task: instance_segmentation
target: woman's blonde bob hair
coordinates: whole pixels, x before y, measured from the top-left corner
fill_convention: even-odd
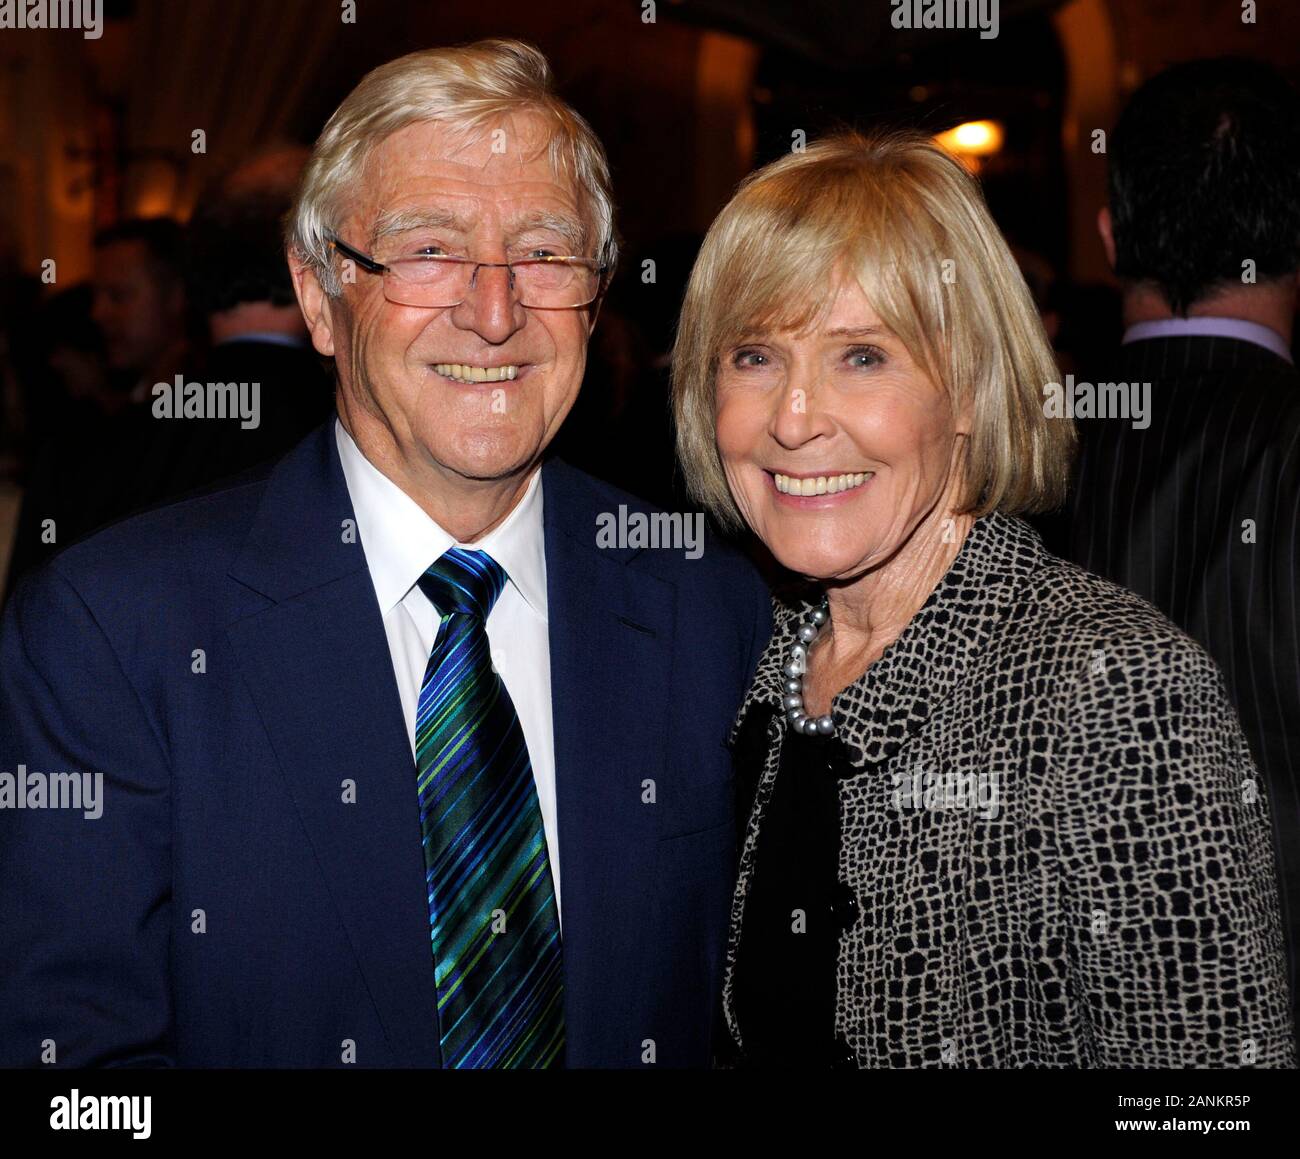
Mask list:
[[[679,455],[691,493],[727,528],[743,522],[726,482],[716,443],[716,374],[723,351],[760,332],[805,331],[829,308],[842,273],[854,275],[879,318],[957,406],[971,401],[973,421],[960,511],[982,515],[995,510],[1011,515],[1053,509],[1064,501],[1075,440],[1072,420],[1046,415],[1043,389],[1059,375],[1053,353],[1022,275],[986,207],[978,185],[957,160],[920,133],[898,131],[869,135],[847,133],[820,140],[749,175],[709,229],[688,283],[673,355],[673,401]]]
[[[608,163],[602,145],[584,118],[554,92],[551,70],[542,52],[519,40],[489,39],[458,47],[423,50],[393,60],[369,72],[335,110],[316,141],[286,223],[287,250],[312,270],[327,293],[335,297],[342,291],[327,233],[338,230],[348,201],[362,184],[370,151],[391,134],[415,122],[439,121],[468,136],[493,128],[509,115],[525,112],[539,115],[550,129],[549,160],[556,174],[574,183],[583,215],[594,234],[593,256],[606,267],[606,284],[617,261],[618,249]]]

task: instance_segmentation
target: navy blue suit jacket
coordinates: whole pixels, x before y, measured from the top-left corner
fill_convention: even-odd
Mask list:
[[[262,477],[134,517],[67,549],[21,584],[9,602],[0,634],[0,771],[103,773],[102,817],[66,809],[0,810],[0,1065],[35,1065],[51,1040],[59,1065],[316,1066],[438,1067],[440,1059],[414,768],[380,614],[361,545],[343,533],[353,515],[330,420]],[[756,573],[737,555],[711,542],[695,561],[674,550],[597,547],[597,516],[644,504],[556,460],[543,466],[568,1065],[586,1067],[708,1065],[734,866],[733,795],[726,732],[770,629],[768,596]]]

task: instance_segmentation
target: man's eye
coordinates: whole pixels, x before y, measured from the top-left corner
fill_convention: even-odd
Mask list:
[[[417,237],[401,239],[395,243],[392,251],[394,255],[393,260],[448,256],[453,252],[452,247],[445,243],[434,240],[423,240]]]

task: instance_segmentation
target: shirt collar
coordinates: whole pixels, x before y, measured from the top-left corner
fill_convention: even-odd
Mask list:
[[[1149,339],[1179,337],[1224,337],[1247,342],[1263,347],[1289,363],[1293,362],[1291,352],[1281,335],[1267,326],[1243,319],[1217,316],[1194,316],[1196,317],[1157,319],[1136,323],[1125,330],[1121,345]]]
[[[486,551],[499,564],[522,597],[544,620],[547,615],[546,578],[541,470],[535,470],[521,499],[503,522],[477,542],[457,544],[455,538],[428,516],[410,496],[380,471],[364,455],[341,423],[336,420],[335,430],[340,459],[381,613],[385,615],[404,599],[430,565],[453,545]]]
[[[304,349],[308,346],[307,338],[279,332],[263,331],[246,331],[223,339],[212,345],[217,346],[228,345],[232,343],[248,342]]]

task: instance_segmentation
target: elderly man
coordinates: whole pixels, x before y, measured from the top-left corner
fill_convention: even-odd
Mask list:
[[[337,367],[339,413],[262,477],[123,522],[64,552],[15,593],[0,636],[0,792],[24,808],[0,808],[0,1064],[421,1067],[696,1066],[708,1064],[735,848],[727,728],[769,629],[764,588],[745,562],[714,545],[644,548],[597,532],[648,514],[639,502],[543,455],[579,391],[585,348],[616,250],[605,157],[585,122],[552,94],[546,60],[525,44],[499,41],[409,55],[370,73],[336,111],[316,145],[291,219],[290,265],[312,341]]]

